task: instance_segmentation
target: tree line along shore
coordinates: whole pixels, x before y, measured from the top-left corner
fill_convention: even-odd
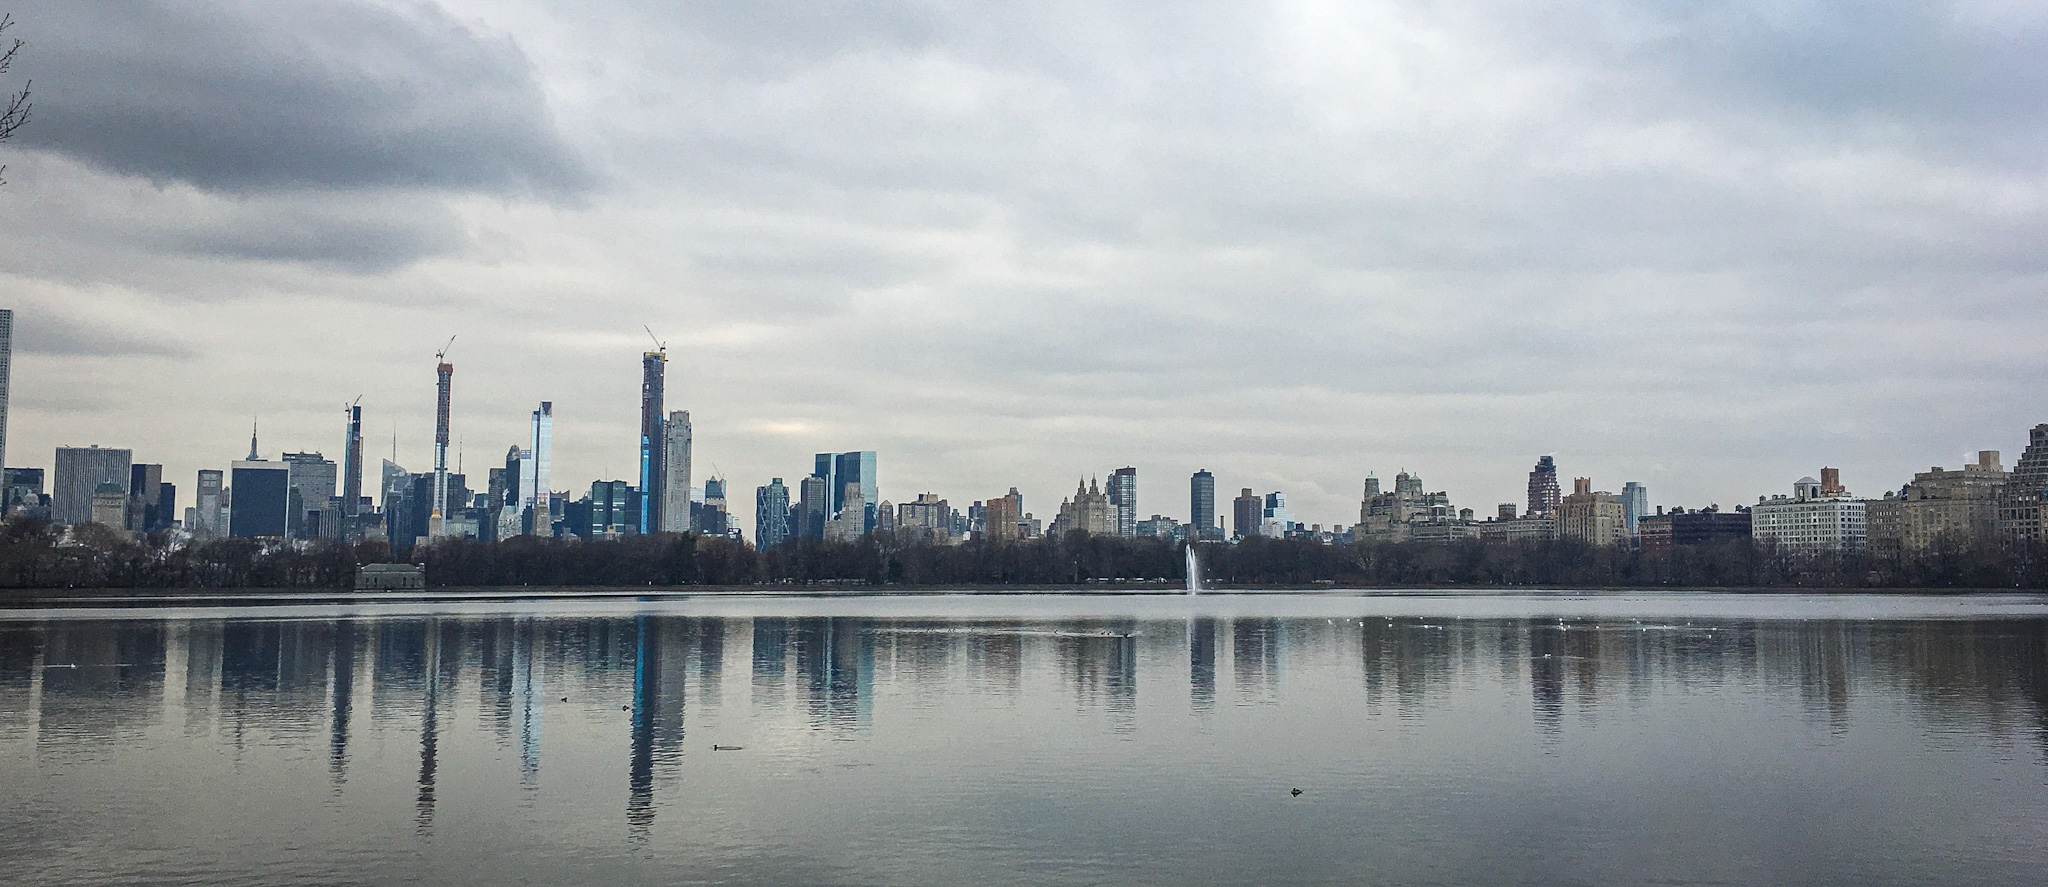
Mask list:
[[[1200,578],[1209,586],[1478,587],[1930,589],[2048,589],[2048,549],[2029,542],[1958,542],[1911,555],[1859,551],[1789,552],[1746,538],[1648,551],[1565,540],[1465,540],[1436,544],[1367,541],[1339,546],[1310,540],[1253,538],[1236,543],[1198,545]],[[659,534],[593,541],[529,537],[493,542],[448,539],[416,549],[410,562],[423,565],[427,587],[677,587],[684,586],[1059,587],[1111,583],[1183,585],[1187,561],[1182,546],[1165,540],[1070,534],[1058,538],[940,545],[879,533],[847,543],[802,539],[764,552],[729,538],[691,534]],[[175,545],[162,535],[138,538],[86,524],[66,532],[39,521],[15,519],[0,525],[0,588],[16,591],[63,589],[352,589],[360,565],[396,561],[382,542],[347,544],[325,539],[290,543],[248,539],[219,539],[195,545]]]

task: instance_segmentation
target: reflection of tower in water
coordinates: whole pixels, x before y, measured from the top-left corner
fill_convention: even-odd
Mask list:
[[[516,741],[519,750],[522,784],[530,790],[537,787],[543,684],[536,657],[537,623],[530,617],[496,619],[471,626],[476,635],[480,694],[489,723],[501,748]]]
[[[105,741],[135,736],[156,722],[163,691],[167,637],[162,623],[66,622],[43,624],[43,667],[40,675],[36,738],[39,749],[75,745],[82,740]]]
[[[41,659],[42,649],[40,633],[32,627],[10,627],[0,624],[0,742],[11,742],[34,733],[39,722],[39,714],[36,710],[44,670]]]
[[[986,632],[978,632],[968,638],[968,661],[975,676],[978,687],[1012,696],[1019,694],[1022,684],[1023,636],[1020,623],[1005,623]]]
[[[762,617],[752,620],[751,672],[752,704],[759,708],[779,707],[784,699],[784,684],[787,672],[788,648],[790,640],[790,623],[788,619],[776,617]]]
[[[706,707],[717,707],[721,701],[721,667],[724,654],[725,622],[720,618],[707,618],[699,620],[697,628],[698,690],[700,700]]]
[[[652,804],[655,707],[659,698],[660,676],[656,656],[660,646],[660,622],[651,616],[635,617],[636,640],[632,711],[630,726],[629,787],[627,814],[629,830],[636,839],[645,840],[654,815]]]
[[[353,621],[344,619],[335,624],[331,651],[332,669],[330,710],[329,770],[334,790],[339,792],[346,778],[354,685],[354,669],[356,638],[356,626]]]
[[[1563,633],[1559,626],[1533,621],[1528,624],[1527,636],[1529,645],[1531,670],[1530,674],[1532,703],[1536,725],[1547,734],[1556,734],[1560,731],[1563,711],[1564,655]]]
[[[628,813],[629,831],[635,840],[646,840],[655,816],[654,790],[657,771],[673,771],[680,759],[685,732],[685,700],[690,647],[709,638],[722,651],[722,623],[708,619],[718,627],[691,626],[692,620],[645,616],[634,617],[633,702],[631,706]],[[717,659],[706,660],[699,652],[700,686],[718,682]]]
[[[184,710],[184,734],[189,737],[203,736],[212,729],[219,699],[223,652],[223,625],[215,619],[187,623],[184,634],[186,648],[183,702]]]
[[[1217,620],[1212,617],[1198,617],[1191,621],[1188,627],[1190,699],[1195,709],[1205,711],[1213,709],[1215,701],[1218,635]]]
[[[1135,730],[1136,663],[1137,655],[1133,626],[1128,623],[1115,623],[1106,626],[1101,624],[1071,624],[1058,640],[1058,658],[1079,703],[1089,707],[1099,706],[1110,716],[1112,727],[1118,733],[1129,733]]]
[[[1277,689],[1279,674],[1280,621],[1272,618],[1234,619],[1232,626],[1232,652],[1234,681],[1240,698],[1271,698]]]
[[[874,644],[872,634],[865,629],[864,619],[810,617],[796,620],[792,630],[798,675],[803,682],[806,710],[812,726],[839,729],[865,728],[870,723],[874,670]]]
[[[529,618],[522,618],[517,622],[514,633],[513,667],[519,702],[517,712],[520,734],[519,738],[522,781],[528,789],[536,788],[540,757],[540,730],[544,688],[536,657],[536,636],[539,630],[538,623]]]
[[[438,705],[439,699],[441,638],[437,623],[430,620],[425,627],[425,653],[424,657],[420,751],[420,761],[416,800],[417,828],[422,834],[430,830],[435,810],[438,755]]]
[[[1376,710],[1381,703],[1385,685],[1386,658],[1391,634],[1398,629],[1391,621],[1374,618],[1360,619],[1360,652],[1365,693],[1368,707]]]

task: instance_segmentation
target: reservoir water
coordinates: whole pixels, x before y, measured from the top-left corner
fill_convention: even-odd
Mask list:
[[[87,605],[0,611],[0,883],[37,884],[1881,884],[2016,884],[2048,881],[2048,598],[1701,594],[1203,594],[1196,596],[973,595],[442,600],[341,604],[281,597],[260,606]]]

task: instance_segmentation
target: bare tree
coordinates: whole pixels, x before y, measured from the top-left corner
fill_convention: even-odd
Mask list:
[[[0,110],[0,143],[10,139],[20,127],[28,122],[32,105],[30,101],[31,81],[23,84],[20,90],[5,97],[4,110]],[[17,38],[7,41],[1,35],[0,42],[6,43],[4,50],[0,50],[0,74],[7,73],[20,49],[24,46],[25,42]],[[15,24],[10,15],[0,15],[0,35]],[[0,164],[0,174],[4,174],[5,166]],[[4,177],[0,177],[0,184],[4,184]]]

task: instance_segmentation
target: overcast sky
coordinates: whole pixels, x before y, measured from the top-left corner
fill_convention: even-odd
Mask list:
[[[2016,457],[2048,396],[2048,4],[2005,2],[1492,2],[671,2],[652,0],[124,2],[7,2],[27,46],[5,87],[34,78],[35,119],[0,151],[0,287],[18,316],[8,463],[48,467],[57,444],[129,446],[189,492],[194,471],[244,456],[251,418],[260,414],[264,450],[341,452],[342,405],[361,395],[372,453],[430,468],[435,349],[455,334],[455,432],[478,487],[543,398],[555,402],[555,488],[635,475],[642,324],[669,342],[669,408],[693,411],[698,475],[724,474],[750,537],[753,488],[778,475],[793,486],[817,451],[876,449],[885,499],[934,491],[961,506],[1020,486],[1028,510],[1048,519],[1078,478],[1136,465],[1142,512],[1187,517],[1187,474],[1209,467],[1225,501],[1241,487],[1286,491],[1301,521],[1352,523],[1363,478],[1408,469],[1479,513],[1522,498],[1538,454],[1605,490],[1643,481],[1656,505],[1735,505],[1833,464],[1852,490],[1872,495],[1985,447]]]

